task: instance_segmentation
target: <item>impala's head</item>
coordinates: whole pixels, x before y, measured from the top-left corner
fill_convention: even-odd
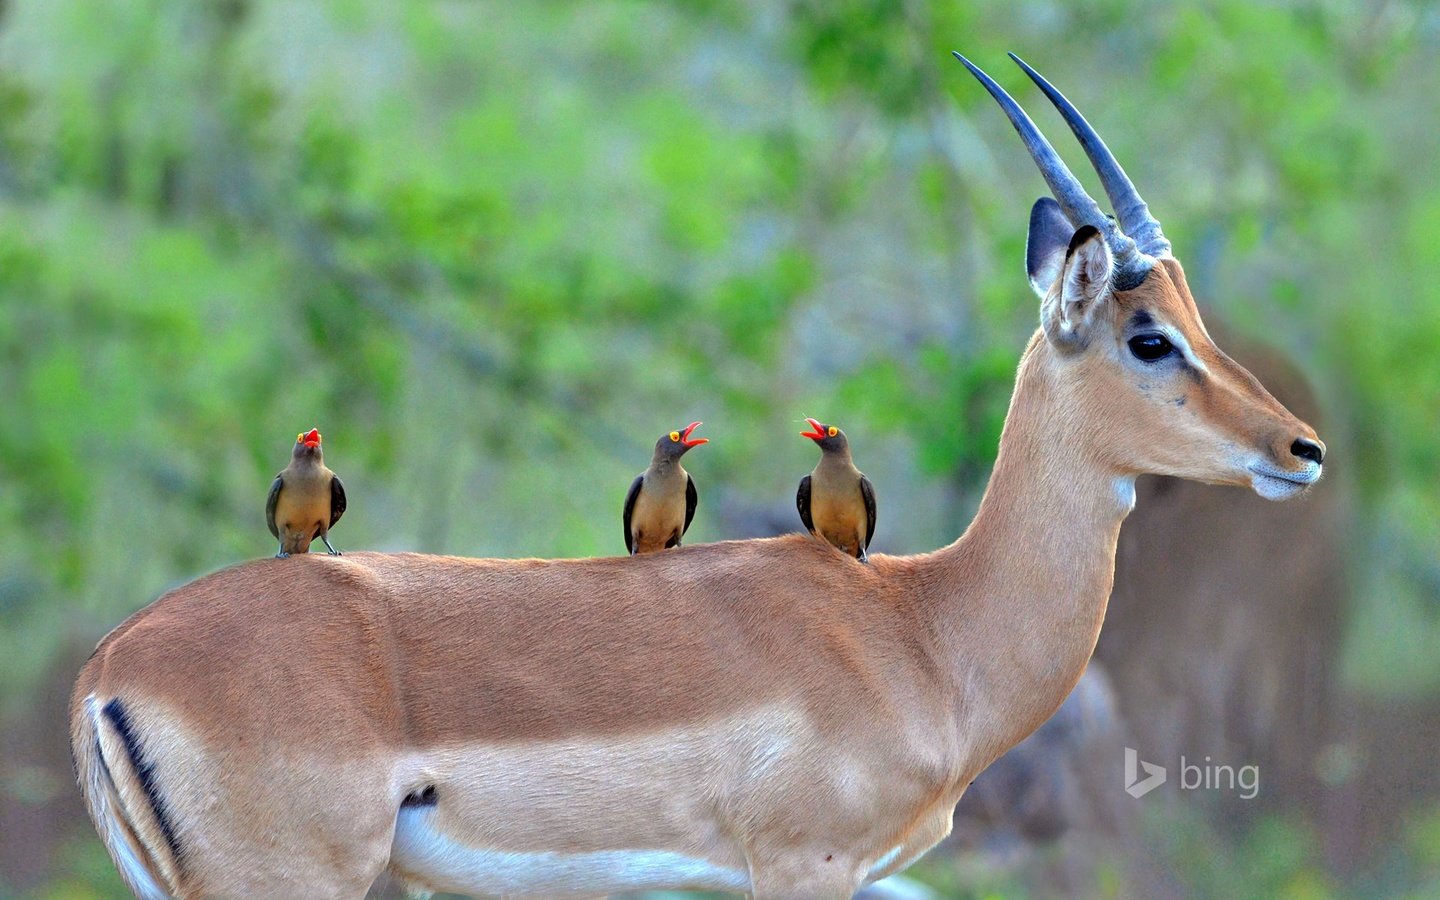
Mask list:
[[[654,456],[655,460],[670,459],[678,459],[693,447],[708,443],[708,439],[691,437],[693,431],[703,423],[697,421],[689,424],[683,430],[670,432],[660,437],[655,447]]]
[[[825,453],[845,451],[848,447],[848,442],[844,432],[834,425],[826,425],[812,418],[806,417],[806,422],[810,425],[810,430],[800,432],[801,436],[813,440]]]
[[[1057,400],[1095,433],[1110,465],[1127,474],[1164,474],[1214,483],[1247,485],[1267,499],[1283,499],[1303,490],[1320,478],[1324,447],[1310,427],[1293,416],[1248,371],[1225,355],[1209,337],[1167,238],[1121,167],[1098,135],[1062,94],[1016,56],[1010,55],[1045,93],[1069,124],[1096,169],[1117,217],[1108,217],[1087,193],[1020,106],[982,70],[955,53],[1000,104],[1038,165],[1054,196],[1037,201],[1032,209],[1025,258],[1031,285],[1041,300],[1041,340],[1034,345],[1064,375],[1056,380]]]
[[[297,435],[296,442],[291,455],[296,458],[307,457],[319,458],[321,454],[321,436],[317,429],[312,428],[309,432],[303,432]]]

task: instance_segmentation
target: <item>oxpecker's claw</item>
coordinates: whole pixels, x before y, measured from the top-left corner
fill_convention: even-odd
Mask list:
[[[275,554],[275,558],[279,558],[282,559],[287,558],[291,555],[282,549]]]
[[[343,555],[342,553],[334,548],[328,540],[328,536],[322,535],[321,539],[328,551],[330,555],[337,556]]]

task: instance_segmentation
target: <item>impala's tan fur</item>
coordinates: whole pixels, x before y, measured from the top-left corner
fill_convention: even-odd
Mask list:
[[[134,819],[95,790],[101,754],[124,796],[137,796],[113,747],[96,754],[88,706],[120,697],[139,733],[181,852],[174,867],[150,830],[135,827],[153,877],[177,896],[359,896],[388,863],[403,798],[430,785],[436,791],[433,825],[460,846],[573,855],[642,849],[679,853],[727,873],[676,887],[731,886],[737,877],[757,896],[845,896],[865,880],[900,868],[948,833],[951,809],[975,774],[1047,719],[1074,685],[1094,648],[1112,581],[1116,540],[1136,472],[1159,472],[1239,485],[1250,482],[1244,460],[1258,454],[1287,466],[1291,439],[1313,435],[1208,340],[1177,263],[1166,259],[1136,291],[1105,295],[1088,311],[1086,348],[1060,351],[1038,331],[1024,354],[992,481],[972,526],[949,548],[914,557],[873,556],[870,566],[844,565],[830,548],[802,536],[712,544],[626,559],[490,560],[374,553],[247,562],[172,591],[107,635],[78,677],[72,707],[73,738],[86,796],[98,825]],[[1123,362],[1123,322],[1140,308],[1187,339],[1204,373],[1142,378]],[[399,876],[420,887],[456,889],[431,873],[397,866]]]

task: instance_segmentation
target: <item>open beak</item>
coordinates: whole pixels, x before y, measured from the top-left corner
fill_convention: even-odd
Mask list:
[[[321,436],[317,429],[313,429],[303,436],[303,442],[306,447],[318,447],[321,443]]]
[[[804,431],[800,432],[801,436],[817,441],[823,440],[826,437],[825,426],[813,418],[805,417],[812,430],[808,432]]]
[[[687,449],[696,446],[703,444],[708,443],[708,439],[704,438],[696,438],[692,439],[690,435],[702,422],[697,421],[689,424],[681,433],[681,442]]]

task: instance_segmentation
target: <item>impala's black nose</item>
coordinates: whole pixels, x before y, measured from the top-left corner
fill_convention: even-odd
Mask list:
[[[1323,463],[1325,449],[1319,442],[1305,438],[1298,438],[1292,444],[1290,450],[1295,457],[1311,461],[1317,464]]]

